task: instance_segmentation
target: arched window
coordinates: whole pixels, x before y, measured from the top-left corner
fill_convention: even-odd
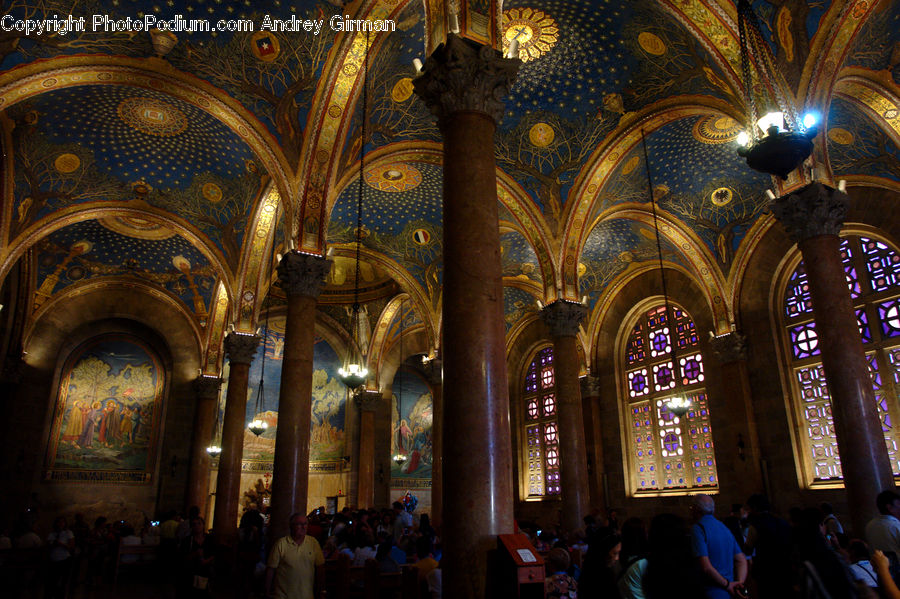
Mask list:
[[[898,416],[897,399],[900,388],[900,268],[900,256],[894,248],[870,235],[844,237],[840,246],[847,283],[849,287],[872,380],[878,414],[881,421],[892,469],[896,477],[900,471],[900,455],[898,451],[898,435],[893,423]],[[788,358],[796,436],[797,454],[808,486],[825,486],[842,484],[841,464],[831,414],[831,402],[822,365],[805,267],[802,260],[787,280],[781,301],[782,335]]]
[[[552,347],[548,347],[537,352],[527,371],[525,379],[524,398],[524,431],[527,479],[527,497],[559,496],[560,490],[559,453],[556,389]]]
[[[657,495],[664,492],[683,492],[690,489],[716,488],[718,484],[706,393],[704,387],[704,367],[695,326],[690,316],[680,308],[673,306],[676,355],[681,376],[677,390],[672,363],[672,337],[665,306],[656,306],[640,314],[628,337],[620,371],[625,392],[627,459],[630,488],[634,495]],[[691,409],[682,418],[668,410],[668,401],[679,394],[691,399]]]

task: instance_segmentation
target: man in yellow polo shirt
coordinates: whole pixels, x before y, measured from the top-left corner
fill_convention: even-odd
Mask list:
[[[314,599],[322,596],[322,586],[324,582],[324,558],[318,540],[307,535],[308,519],[302,514],[296,513],[291,515],[289,522],[290,534],[278,540],[273,546],[268,557],[266,576],[266,596],[278,599]]]

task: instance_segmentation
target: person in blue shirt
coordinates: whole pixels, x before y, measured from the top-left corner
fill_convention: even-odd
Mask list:
[[[712,498],[704,494],[693,496],[690,508],[694,524],[691,531],[691,542],[693,553],[705,577],[706,586],[706,598],[711,599],[725,599],[745,596],[744,584],[747,574],[747,561],[733,534],[725,525],[714,517],[715,506]]]

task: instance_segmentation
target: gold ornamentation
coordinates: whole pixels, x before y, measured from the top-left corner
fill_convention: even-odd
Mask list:
[[[397,103],[401,103],[410,98],[413,92],[412,78],[404,77],[397,81],[393,87],[391,93],[392,100]]]
[[[202,196],[208,201],[212,203],[219,203],[223,198],[222,188],[215,183],[210,182],[202,185]]]
[[[743,128],[738,122],[731,118],[726,116],[707,116],[699,118],[695,123],[692,132],[694,138],[701,143],[712,145],[727,143],[735,140]]]
[[[718,207],[725,206],[731,202],[733,198],[733,194],[732,190],[726,187],[720,187],[712,192],[710,195],[710,199],[713,204]]]
[[[532,126],[529,132],[529,141],[535,146],[541,148],[546,148],[552,143],[555,137],[555,130],[547,123],[540,122]]]
[[[416,168],[406,163],[393,163],[372,168],[365,173],[365,181],[372,188],[387,192],[404,192],[416,188],[422,181],[422,175]]]
[[[68,174],[73,172],[79,168],[81,164],[81,160],[77,155],[70,153],[62,153],[54,160],[54,166],[57,171],[62,174]]]
[[[656,56],[661,56],[666,53],[667,49],[665,44],[661,38],[651,32],[643,31],[638,36],[638,42],[642,49],[649,54]]]
[[[170,238],[174,236],[175,232],[164,225],[156,221],[132,215],[125,215],[121,216],[115,216],[98,219],[98,221],[103,227],[125,236],[138,239],[159,241]]]
[[[271,62],[278,58],[280,54],[280,45],[276,36],[271,31],[257,31],[250,39],[250,47],[252,55],[259,60],[266,62]]]
[[[827,134],[829,139],[834,142],[843,145],[851,145],[854,141],[854,135],[848,130],[838,127],[830,128]]]
[[[633,155],[624,165],[622,171],[622,175],[627,175],[634,171],[640,163],[640,159],[638,155]]]
[[[120,119],[128,125],[146,134],[163,137],[171,137],[181,133],[188,127],[188,121],[184,113],[173,105],[153,98],[139,97],[123,99],[116,110]]]
[[[550,51],[558,41],[559,29],[554,19],[540,10],[529,8],[514,8],[504,11],[503,40],[504,53],[508,50],[510,42],[515,38],[519,45],[518,58],[524,62],[537,59]]]

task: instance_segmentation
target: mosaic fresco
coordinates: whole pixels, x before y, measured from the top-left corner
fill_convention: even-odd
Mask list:
[[[416,374],[406,369],[401,369],[395,376],[392,386],[391,412],[392,416],[391,441],[391,455],[403,457],[399,462],[392,460],[391,473],[391,488],[403,488],[425,486],[430,486],[432,470],[432,442],[433,400],[427,384]]]
[[[517,231],[511,231],[500,234],[500,242],[503,277],[511,277],[523,281],[532,281],[538,283],[542,282],[541,272],[537,256],[526,238]]]
[[[538,314],[538,310],[536,302],[539,298],[526,291],[515,287],[505,286],[503,291],[504,307],[504,321],[507,333],[524,317],[531,314]]]
[[[33,308],[38,308],[52,296],[75,283],[107,277],[126,277],[139,279],[160,286],[179,298],[204,324],[210,308],[216,280],[214,270],[205,256],[192,244],[166,227],[154,222],[134,217],[109,217],[104,219],[85,221],[62,228],[37,243],[37,287]]]
[[[900,83],[900,56],[897,56],[896,45],[896,33],[900,27],[900,4],[893,2],[879,3],[878,12],[866,22],[853,44],[852,48],[846,59],[844,66],[858,66],[867,68],[875,71],[888,70],[895,83]]]
[[[872,121],[871,117],[864,113],[860,107],[844,99],[834,99],[828,120],[827,143],[830,163],[836,176],[854,174],[861,174],[900,181],[900,152],[889,136]]]
[[[249,372],[246,423],[258,418],[269,424],[267,430],[258,436],[248,429],[244,430],[243,461],[271,463],[274,458],[275,444],[278,422],[278,401],[280,389],[284,344],[284,319],[274,319],[269,322],[265,345],[261,343]],[[337,370],[341,365],[338,356],[327,342],[317,338],[314,346],[312,392],[312,403],[310,429],[310,461],[339,461],[345,453],[346,388],[336,377]],[[263,380],[263,395],[257,407],[257,401],[263,366],[265,370]],[[263,351],[265,351],[265,365],[263,365]]]
[[[50,434],[45,480],[103,483],[150,483],[154,472],[166,386],[166,374],[156,353],[135,337],[122,334],[107,334],[87,340],[71,352],[62,369]]]

